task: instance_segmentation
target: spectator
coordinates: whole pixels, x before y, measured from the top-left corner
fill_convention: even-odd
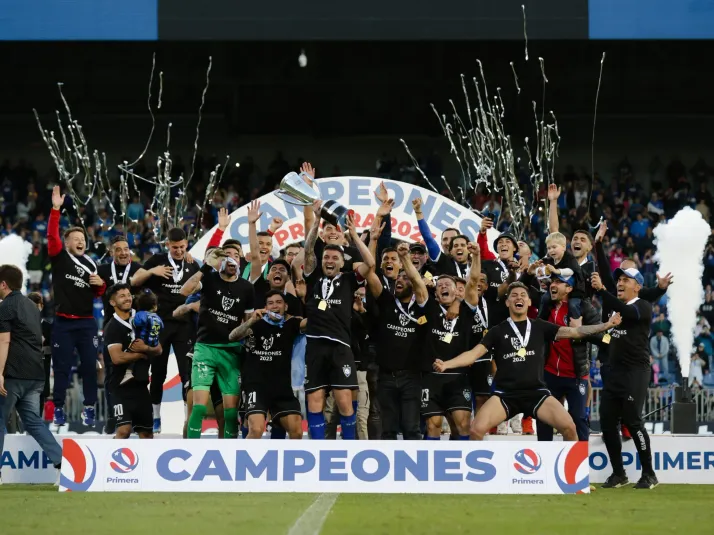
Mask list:
[[[664,313],[660,313],[656,320],[652,325],[652,332],[662,332],[664,336],[668,337],[670,333],[671,324],[666,318]]]
[[[133,196],[132,202],[127,208],[127,216],[131,221],[135,222],[144,221],[144,206],[140,201],[140,197],[138,194]]]
[[[702,388],[703,384],[703,370],[706,363],[697,352],[693,353],[691,358],[688,382],[689,388]]]
[[[660,373],[668,377],[669,371],[668,357],[670,349],[669,340],[664,336],[662,331],[660,330],[650,339],[650,348],[651,354],[658,365]]]

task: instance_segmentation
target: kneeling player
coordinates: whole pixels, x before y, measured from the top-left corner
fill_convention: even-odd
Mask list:
[[[267,414],[271,416],[273,425],[278,424],[287,431],[290,439],[302,439],[302,422],[300,405],[292,390],[291,377],[291,361],[294,341],[308,322],[298,317],[286,317],[286,303],[284,294],[278,290],[271,290],[266,295],[266,310],[256,310],[249,320],[234,330],[230,336],[230,341],[237,341],[247,337],[247,355],[243,365],[242,388],[245,414],[248,421],[248,438],[254,439],[261,438],[265,429]]]
[[[534,416],[545,424],[554,427],[569,441],[577,441],[576,427],[571,417],[558,400],[551,396],[543,380],[546,346],[556,339],[575,339],[602,332],[619,324],[621,320],[620,315],[614,315],[607,323],[591,326],[583,326],[575,328],[558,326],[539,319],[531,320],[527,318],[527,310],[531,303],[527,287],[523,283],[515,282],[508,286],[506,303],[510,315],[509,319],[492,328],[477,346],[453,359],[446,361],[436,360],[433,367],[439,372],[471,365],[475,361],[490,352],[497,365],[496,380],[497,387],[472,422],[470,435],[472,440],[481,440],[491,428],[519,413],[529,416]]]

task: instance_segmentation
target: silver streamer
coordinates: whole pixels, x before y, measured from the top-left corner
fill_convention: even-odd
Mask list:
[[[604,63],[607,54],[603,52],[600,64],[600,69],[596,93],[592,132],[591,147],[591,185],[588,203],[588,218],[590,213],[590,207],[594,186],[595,167],[594,163],[595,141],[595,135],[597,114],[598,104],[602,78]]]
[[[529,60],[528,49],[527,26],[527,23],[525,6],[526,5],[522,4],[523,22],[523,27],[525,46],[525,60],[527,61]]]

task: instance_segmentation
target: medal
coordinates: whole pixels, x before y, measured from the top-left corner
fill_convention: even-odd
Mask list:
[[[449,344],[451,343],[453,336],[451,333],[447,333],[442,339],[442,342]]]
[[[326,311],[328,307],[328,303],[324,300],[320,300],[320,301],[318,304],[318,309],[322,311]]]
[[[484,336],[488,333],[488,329],[484,329],[482,333],[482,336]]]
[[[515,324],[511,318],[508,318],[508,321],[511,327],[520,343],[520,347],[517,351],[517,356],[524,357],[526,354],[526,348],[528,344],[530,338],[531,332],[531,324],[530,320],[526,319],[527,325],[526,330],[525,337],[521,336],[520,332]]]
[[[128,264],[125,269],[123,274],[120,279],[117,275],[116,268],[116,263],[112,260],[111,266],[112,278],[115,283],[121,282],[122,283],[126,283],[131,267],[131,263]]]
[[[93,268],[93,270],[89,268],[84,264],[78,260],[78,258],[71,254],[69,256],[72,261],[80,268],[86,272],[87,274],[92,275],[97,273],[97,267],[95,262],[87,255],[83,255],[82,258],[86,258]]]
[[[418,325],[422,325],[428,322],[425,316],[421,316],[417,321]]]
[[[517,355],[520,357],[525,357],[526,355],[526,349],[523,347],[522,347],[518,350]]]
[[[170,264],[173,269],[172,276],[174,283],[178,284],[182,280],[183,276],[183,267],[184,263],[182,259],[180,267],[179,267],[169,253],[168,258]]]
[[[605,334],[604,334],[602,338],[602,342],[606,344],[609,344],[611,340],[611,335],[607,333]]]
[[[424,278],[425,278],[429,280],[433,279],[433,275],[428,271],[424,274]]]

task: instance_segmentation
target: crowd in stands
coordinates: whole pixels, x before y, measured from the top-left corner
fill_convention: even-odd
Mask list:
[[[605,176],[566,166],[554,179],[562,187],[558,203],[560,218],[559,230],[569,238],[577,228],[594,227],[602,216],[610,229],[606,246],[613,271],[625,258],[631,258],[644,276],[646,287],[656,284],[657,267],[653,229],[686,205],[698,210],[710,224],[714,211],[714,200],[708,188],[714,171],[702,158],[690,168],[676,156],[667,166],[656,157],[646,170],[634,169],[625,157]],[[18,234],[33,245],[27,265],[32,290],[42,292],[50,312],[52,298],[46,235],[51,189],[59,180],[55,169],[38,172],[31,162],[5,160],[0,166],[1,207],[0,212],[0,235]],[[213,199],[203,199],[210,172],[220,163],[215,157],[196,159],[194,177],[189,186],[189,210],[182,216],[181,225],[190,237],[200,236],[216,223],[218,210],[224,206],[230,212],[252,200],[275,189],[284,175],[299,168],[300,156],[291,164],[281,152],[264,168],[250,156],[228,169]],[[88,231],[88,251],[99,260],[106,254],[106,246],[114,235],[125,234],[136,260],[142,263],[162,249],[155,232],[155,219],[152,211],[153,185],[137,180],[127,207],[126,229],[120,218],[112,216],[112,206],[95,197],[77,212],[65,211],[60,222],[61,230],[78,224],[81,218]],[[705,251],[703,286],[706,290],[706,299],[699,316],[689,382],[694,387],[714,386],[714,336],[711,331],[714,321],[714,238]],[[681,381],[678,360],[670,335],[670,323],[667,319],[667,299],[665,295],[654,309],[650,346],[653,364],[652,385],[664,385]],[[468,193],[466,202],[473,208],[494,215],[497,231],[507,231],[512,217],[498,194],[489,194],[484,184]],[[400,160],[383,154],[375,163],[375,176],[428,186],[419,169],[405,157]],[[523,237],[536,257],[544,256],[548,214],[544,201],[524,230]],[[443,181],[443,163],[436,151],[418,160],[421,170],[443,195],[450,195]],[[516,175],[526,198],[532,198],[533,186],[528,173],[521,168]],[[179,156],[173,163],[174,174],[187,176],[192,173]],[[140,162],[133,170],[140,176],[155,176],[157,171]],[[593,359],[592,376],[594,386],[598,385],[598,361]],[[119,207],[118,188],[113,188],[111,202],[114,207]],[[197,231],[198,207],[205,200],[206,206]],[[547,184],[542,183],[536,195],[545,200]],[[322,175],[338,176],[343,173],[336,167]],[[97,320],[101,323],[102,306],[96,306]]]

